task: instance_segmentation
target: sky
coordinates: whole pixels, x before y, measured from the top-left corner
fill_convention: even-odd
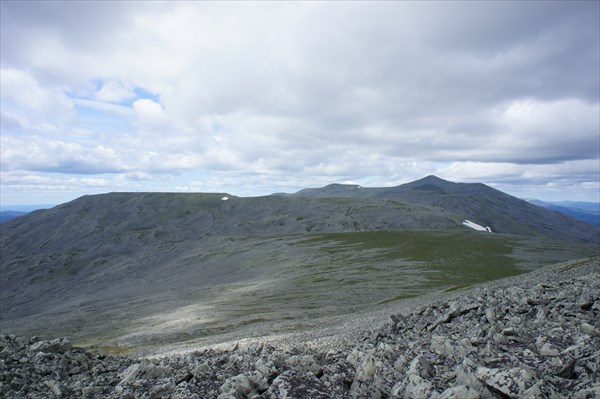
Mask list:
[[[1,115],[0,202],[4,204],[58,204],[84,195],[116,191],[222,192],[243,196],[254,196],[337,183],[352,183],[370,187],[395,186],[432,174],[455,182],[481,182],[524,199],[600,201],[600,1],[306,2],[225,2],[1,1]]]

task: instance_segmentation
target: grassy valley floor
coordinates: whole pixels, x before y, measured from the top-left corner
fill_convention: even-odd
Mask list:
[[[116,353],[158,353],[164,345],[208,345],[242,338],[300,333],[329,325],[351,315],[384,312],[399,301],[433,292],[453,291],[479,283],[517,275],[561,261],[597,255],[592,247],[544,239],[458,230],[454,231],[385,231],[292,235],[280,237],[217,238],[190,243],[171,243],[171,251],[180,255],[150,273],[127,278],[131,287],[114,286],[100,292],[79,295],[39,314],[3,321],[2,331],[46,337],[69,336],[75,343]]]

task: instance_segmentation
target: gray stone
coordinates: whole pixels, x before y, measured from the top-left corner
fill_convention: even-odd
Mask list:
[[[509,327],[502,330],[501,333],[506,336],[512,336],[516,335],[516,329],[513,327]]]
[[[524,392],[522,399],[531,399],[546,398],[561,399],[565,397],[556,393],[553,387],[548,381],[540,380]]]
[[[156,379],[163,378],[169,374],[168,370],[152,363],[137,363],[130,366],[120,374],[121,378],[119,384],[123,384],[131,381],[143,379],[144,380],[152,380]]]
[[[400,372],[403,371],[407,363],[407,360],[405,356],[400,354],[394,363],[394,369]]]
[[[218,398],[232,397],[236,399],[243,399],[249,396],[253,392],[254,388],[252,381],[244,374],[241,374],[234,377],[227,379],[220,389],[222,393]]]
[[[581,331],[586,334],[591,335],[596,335],[596,336],[600,335],[600,330],[599,330],[593,326],[585,322],[581,324]]]
[[[203,375],[208,373],[212,370],[208,362],[203,362],[193,369],[192,374],[197,378],[202,378]]]
[[[435,397],[439,394],[435,389],[432,383],[416,374],[411,374],[408,378],[408,383],[405,388],[404,393],[404,399],[423,399]]]
[[[44,381],[44,383],[51,391],[54,396],[58,398],[62,398],[63,397],[63,393],[61,384],[57,381],[53,380],[48,380]]]
[[[264,357],[260,357],[255,363],[255,369],[258,371],[267,378],[273,376],[277,374],[277,368],[274,363],[269,359]]]
[[[452,358],[456,362],[462,361],[462,360],[466,355],[469,352],[473,349],[469,339],[464,339],[459,341],[450,339],[446,337],[438,335],[432,335],[431,340],[431,349],[443,357]]]
[[[65,338],[59,338],[54,340],[48,341],[39,341],[35,343],[29,347],[29,352],[32,353],[40,352],[51,353],[64,353],[72,348],[72,344]]]
[[[395,383],[401,378],[401,374],[396,371],[392,366],[384,362],[380,362],[375,372],[373,379],[372,385],[379,391],[386,396],[389,396]]]
[[[600,398],[600,383],[596,382],[593,386],[582,389],[577,392],[576,391],[573,395],[573,399],[596,399]]]
[[[363,348],[359,347],[353,348],[346,358],[346,361],[354,367],[358,367],[365,357],[373,352],[374,348],[372,346],[369,348]]]
[[[311,373],[304,373],[293,370],[287,370],[276,378],[268,389],[262,396],[266,399],[298,399],[303,398],[324,399],[328,399],[332,397],[329,391],[322,382]]]
[[[522,396],[526,390],[530,388],[534,380],[534,375],[527,370],[520,368],[514,368],[506,370],[500,369],[494,369],[483,367],[478,367],[476,371],[476,377],[482,382],[493,390],[497,391],[511,398],[518,398]]]
[[[460,385],[455,387],[449,388],[444,391],[440,395],[437,399],[480,399],[480,395],[478,391],[469,387],[465,385]]]
[[[314,356],[310,355],[306,355],[302,356],[298,355],[295,355],[288,358],[285,362],[286,365],[292,368],[298,368],[304,371],[310,372],[319,377],[322,373],[322,368],[317,362]]]
[[[552,346],[550,343],[547,342],[543,344],[539,350],[540,355],[543,356],[558,356],[560,353],[560,351]]]
[[[382,399],[382,394],[377,388],[370,384],[365,383],[355,380],[351,385],[349,394],[351,398],[356,399],[363,398]]]
[[[496,315],[495,311],[493,307],[487,307],[485,311],[485,315],[488,322],[491,323],[495,323],[496,319]]]
[[[151,388],[149,393],[150,399],[160,399],[163,395],[167,395],[167,397],[171,397],[170,393],[174,390],[175,386],[173,383],[164,383],[166,384],[161,384]]]
[[[411,362],[407,373],[409,376],[413,375],[417,375],[423,378],[430,378],[433,374],[433,368],[425,356],[421,354],[415,357]]]
[[[267,377],[265,376],[260,372],[256,370],[247,373],[246,375],[253,385],[256,390],[259,391],[264,391],[268,389],[269,387],[269,383]]]
[[[356,373],[356,380],[360,382],[370,382],[373,378],[377,369],[381,364],[373,354],[368,354],[363,360],[357,368]]]

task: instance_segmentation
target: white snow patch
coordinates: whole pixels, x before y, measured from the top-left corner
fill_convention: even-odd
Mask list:
[[[226,196],[225,196],[221,198],[222,201],[226,201],[230,198]]]
[[[467,220],[464,220],[462,224],[475,230],[480,231],[485,231],[491,233],[493,232],[489,226],[484,227],[471,221]]]

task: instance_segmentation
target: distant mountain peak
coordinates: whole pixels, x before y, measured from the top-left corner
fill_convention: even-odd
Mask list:
[[[451,182],[438,177],[434,175],[429,175],[424,178],[407,183],[397,187],[404,189],[406,188],[411,189],[417,189],[421,190],[426,189],[432,190],[437,189],[449,189],[456,186],[456,183]]]
[[[454,183],[434,175],[429,175],[425,177],[406,184],[414,185],[431,184],[443,185],[454,184]]]
[[[434,175],[429,175],[421,179],[414,181],[415,182],[425,182],[429,183],[438,182],[442,182],[449,183],[449,181],[445,180]]]

